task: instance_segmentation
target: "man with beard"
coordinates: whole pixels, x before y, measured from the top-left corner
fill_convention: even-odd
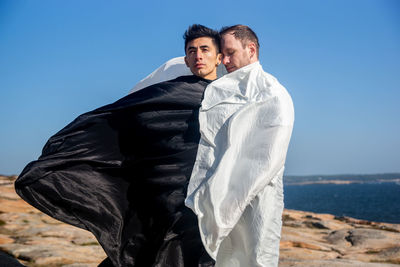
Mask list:
[[[52,217],[92,232],[96,237],[108,256],[100,266],[213,266],[214,262],[207,254],[200,239],[196,215],[184,205],[184,201],[200,138],[198,119],[198,112],[205,88],[212,80],[216,79],[216,68],[221,62],[219,33],[201,25],[192,25],[185,33],[185,63],[193,74],[146,87],[115,102],[80,116],[52,137],[47,142],[39,159],[28,164],[15,183],[17,193],[29,203]]]

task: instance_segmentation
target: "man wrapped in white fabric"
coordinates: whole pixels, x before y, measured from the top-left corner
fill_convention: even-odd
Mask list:
[[[248,26],[236,25],[222,29],[221,34],[223,62],[229,74],[218,68],[218,79],[207,86],[201,106],[199,117],[201,137],[195,163],[189,184],[185,204],[195,212],[198,218],[200,232],[203,243],[210,256],[216,260],[216,266],[230,267],[277,266],[279,258],[279,244],[282,224],[283,198],[283,189],[282,180],[285,160],[294,122],[294,112],[292,100],[285,88],[271,75],[263,71],[258,59],[259,46],[257,36]],[[167,62],[135,86],[132,91],[138,90],[144,86],[187,74],[188,70],[181,56]]]
[[[237,25],[222,29],[221,35],[223,63],[229,73],[209,85],[206,89],[199,116],[201,137],[195,164],[189,184],[186,204],[197,214],[201,237],[207,251],[216,261],[216,266],[277,266],[279,258],[279,245],[282,223],[281,219],[283,208],[283,193],[282,180],[285,160],[294,122],[294,111],[291,98],[283,86],[272,76],[264,72],[258,60],[258,40],[254,32],[247,26]]]

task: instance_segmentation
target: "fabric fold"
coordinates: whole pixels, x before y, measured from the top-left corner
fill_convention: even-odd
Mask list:
[[[248,225],[254,225],[253,219],[259,215],[256,211],[243,216],[245,210],[274,180],[282,179],[284,164],[294,121],[294,112],[291,98],[283,86],[274,78],[263,71],[261,65],[257,62],[224,76],[211,84],[207,87],[199,116],[201,137],[194,167],[189,184],[187,197],[185,203],[197,214],[201,237],[207,251],[214,259],[218,259],[218,252],[221,245],[235,227],[240,219],[244,220]],[[265,228],[271,227],[260,220],[256,227],[260,233]],[[255,239],[259,238],[257,230],[248,239]],[[252,248],[257,250],[259,246],[269,245],[263,242]],[[233,245],[232,250],[239,248]],[[237,252],[232,251],[230,257]],[[217,265],[225,260],[217,261]],[[241,266],[254,266],[252,265],[237,265]]]
[[[198,112],[204,91],[210,81],[194,76],[183,76],[176,79],[153,85],[128,95],[113,103],[84,114],[80,116],[48,140],[39,159],[28,164],[15,182],[16,191],[26,201],[43,212],[57,219],[92,232],[103,248],[113,266],[165,266],[172,263],[176,266],[213,266],[213,261],[204,249],[199,235],[196,216],[184,204],[188,182],[195,159],[199,138]]]

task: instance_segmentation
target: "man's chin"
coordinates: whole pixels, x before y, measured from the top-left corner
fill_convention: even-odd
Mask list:
[[[200,77],[203,78],[207,75],[206,72],[200,69],[196,71],[195,74],[195,75]]]

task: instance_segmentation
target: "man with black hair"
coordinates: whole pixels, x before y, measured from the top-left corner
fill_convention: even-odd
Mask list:
[[[149,86],[117,101],[80,116],[52,137],[47,142],[39,159],[28,164],[15,183],[17,193],[26,201],[40,210],[57,219],[92,232],[96,237],[108,256],[101,266],[141,266],[213,266],[214,262],[205,251],[200,238],[196,215],[184,205],[187,188],[195,159],[200,137],[198,118],[198,112],[206,86],[217,77],[216,68],[221,62],[219,33],[201,25],[192,25],[185,33],[185,62],[193,74]]]
[[[221,62],[222,55],[220,53],[220,41],[219,34],[213,30],[198,24],[194,24],[186,31],[184,35],[185,43],[185,62],[186,64],[194,75],[201,77],[205,79],[214,80],[217,78],[217,67]]]

